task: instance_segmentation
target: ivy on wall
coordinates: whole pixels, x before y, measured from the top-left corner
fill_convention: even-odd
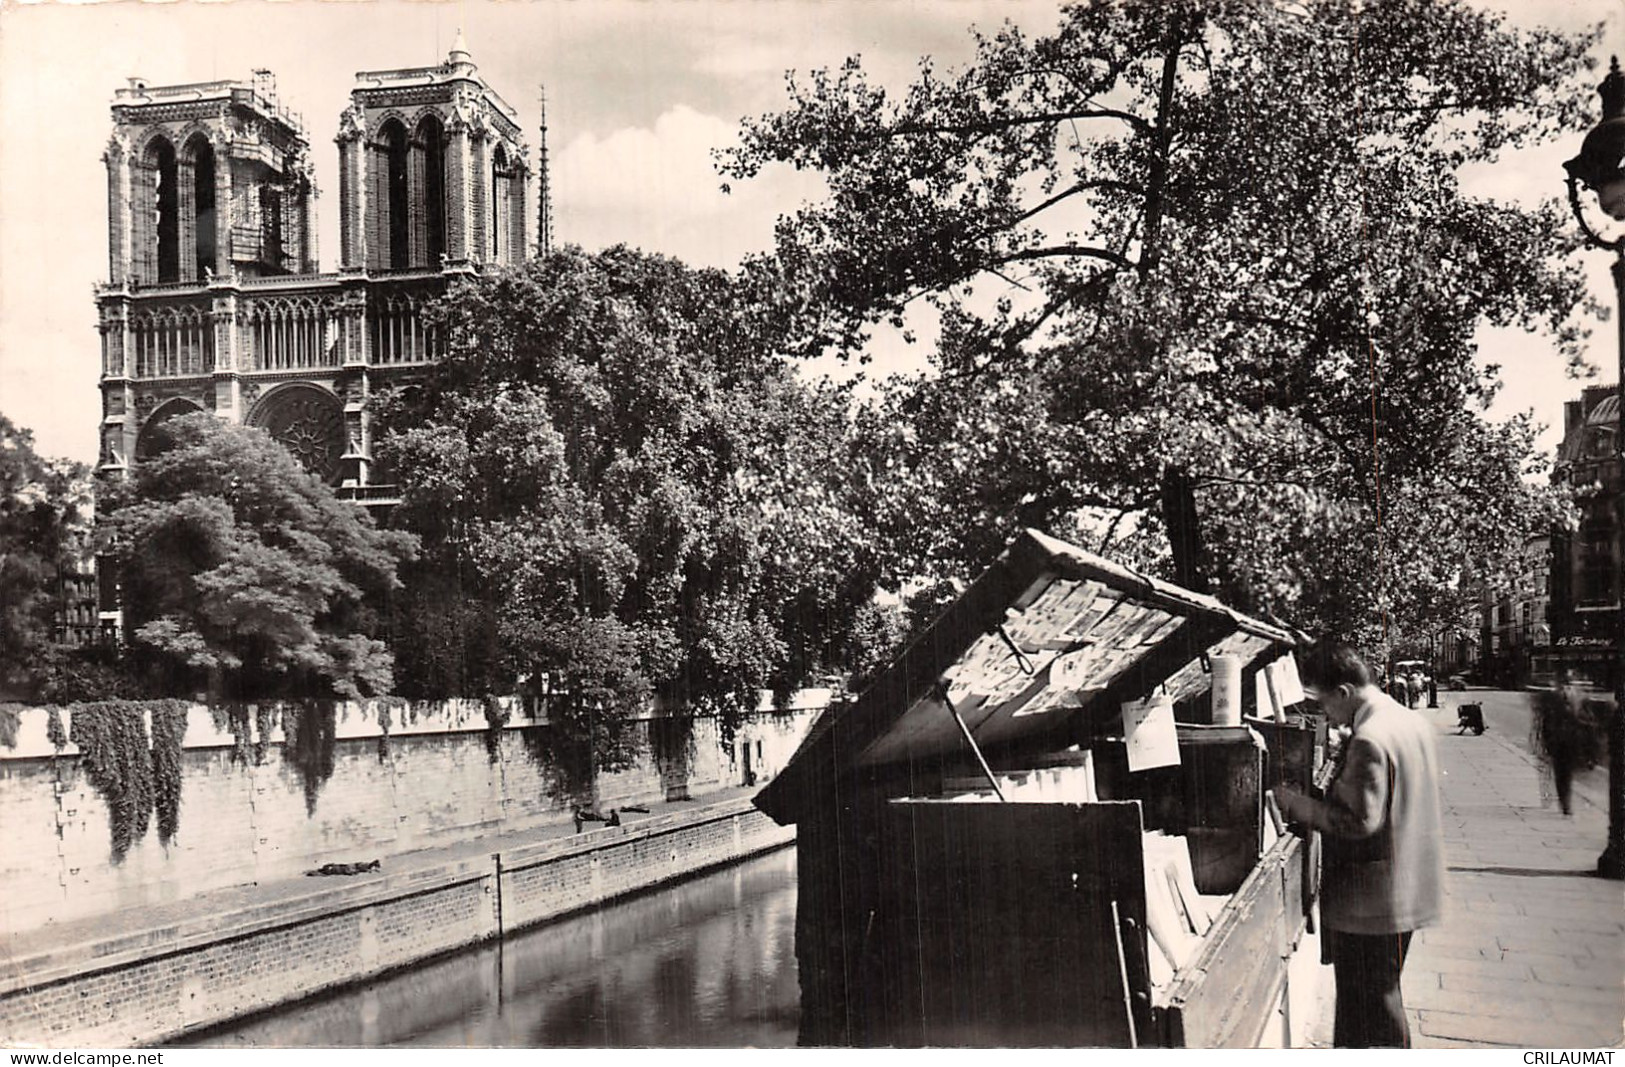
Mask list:
[[[265,755],[269,742],[269,738],[273,725],[274,708],[269,705],[261,704],[256,706],[255,713],[255,724],[256,738],[253,748],[253,761],[256,766],[263,764]]]
[[[7,706],[0,706],[0,747],[15,748],[17,739],[17,731],[21,713],[17,707]]]
[[[284,759],[294,764],[302,777],[308,816],[314,814],[320,789],[331,777],[335,768],[336,711],[332,703],[307,702],[285,705],[282,710],[282,722],[285,738]]]
[[[93,788],[101,795],[108,807],[112,863],[121,864],[131,846],[147,833],[154,811],[158,811],[160,842],[167,846],[177,831],[182,780],[180,752],[188,705],[180,700],[136,701],[111,700],[71,705],[71,733],[66,739],[80,747],[80,764]],[[61,733],[60,717],[53,707],[47,732]],[[153,720],[152,742],[147,741],[146,715],[150,710]]]
[[[383,764],[389,762],[391,750],[390,734],[394,710],[391,704],[386,701],[381,701],[378,705],[377,718],[380,732],[376,744],[378,763]]]
[[[233,746],[230,757],[232,764],[247,764],[249,757],[250,746],[249,711],[246,705],[235,703],[210,707],[211,718],[217,731],[230,733],[233,739]]]
[[[547,791],[553,798],[578,807],[594,808],[596,780],[591,740],[571,733],[556,724],[523,727],[518,731],[528,755],[547,781]]]
[[[686,782],[691,772],[696,753],[693,718],[688,715],[679,714],[653,718],[648,724],[650,750],[662,778],[668,782]]]
[[[154,798],[160,843],[166,847],[172,842],[178,829],[182,778],[182,743],[187,727],[188,710],[186,705],[177,701],[156,702],[151,711],[152,742],[151,753]]]
[[[485,744],[489,762],[494,765],[500,761],[502,733],[510,718],[509,713],[496,696],[488,693],[482,700],[487,727],[485,733]]]

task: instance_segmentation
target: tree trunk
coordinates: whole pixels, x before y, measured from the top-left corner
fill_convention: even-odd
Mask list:
[[[1183,468],[1170,467],[1164,471],[1161,488],[1162,515],[1166,526],[1173,558],[1176,584],[1196,593],[1210,593],[1210,571],[1201,537],[1198,513],[1194,497],[1193,482]]]

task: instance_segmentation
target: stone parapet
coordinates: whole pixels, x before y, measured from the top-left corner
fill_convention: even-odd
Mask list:
[[[60,710],[56,745],[46,709],[14,711],[0,746],[0,809],[6,812],[7,845],[0,853],[0,926],[14,934],[186,900],[204,894],[300,875],[325,863],[395,856],[488,835],[521,833],[569,824],[573,804],[546,752],[544,719],[531,716],[518,698],[501,699],[500,727],[489,725],[482,701],[264,706],[215,709],[196,703],[187,711],[179,755],[179,798],[175,834],[167,844],[158,840],[156,817],[116,860],[112,848],[113,811],[74,743],[73,709]],[[601,808],[646,805],[744,783],[744,767],[762,781],[786,761],[816,714],[811,709],[749,718],[724,751],[714,720],[695,718],[677,748],[660,715],[633,723],[639,754],[625,770],[600,773],[591,788]],[[302,735],[288,736],[299,715],[308,716]]]
[[[14,955],[0,978],[0,1035],[9,1043],[62,1047],[125,1047],[171,1040],[182,1034],[353,983],[790,843],[795,830],[779,827],[753,809],[748,798],[739,798],[628,826],[592,831],[566,840],[518,846],[481,856],[444,859],[429,854],[345,884],[292,886],[284,894],[218,911],[201,908],[181,917],[142,926],[140,914],[128,916],[133,928],[42,951]]]

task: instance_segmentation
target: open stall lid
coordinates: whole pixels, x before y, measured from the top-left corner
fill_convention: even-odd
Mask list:
[[[782,825],[797,822],[805,805],[817,802],[813,785],[820,774],[843,775],[965,755],[972,745],[989,754],[1068,744],[1090,724],[1118,714],[1121,703],[1163,692],[1176,703],[1210,689],[1207,662],[1212,655],[1233,654],[1249,663],[1295,644],[1289,631],[1234,611],[1217,600],[1141,574],[1039,532],[1027,529],[855,702],[827,709],[783,771],[755,799],[756,806]]]

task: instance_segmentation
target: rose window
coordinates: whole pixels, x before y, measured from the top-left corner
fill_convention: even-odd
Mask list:
[[[340,458],[344,454],[346,443],[342,414],[336,401],[323,393],[302,389],[275,405],[264,419],[262,425],[272,437],[290,451],[306,470],[329,482],[335,481],[340,472]]]

